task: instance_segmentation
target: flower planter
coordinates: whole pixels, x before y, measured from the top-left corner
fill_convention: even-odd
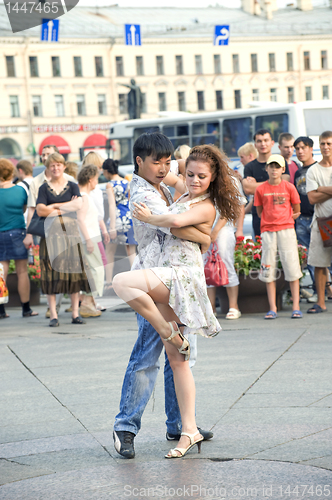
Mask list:
[[[239,275],[239,292],[238,301],[239,309],[243,314],[254,313],[266,313],[270,309],[268,301],[265,282],[259,281],[259,270],[251,270],[249,277],[242,274]],[[277,306],[278,310],[282,310],[282,293],[287,288],[288,284],[285,280],[283,271],[280,269],[280,275],[276,281],[277,299]],[[226,314],[228,312],[229,308],[227,292],[225,287],[218,287],[216,292],[220,305],[222,314]]]
[[[6,305],[6,307],[20,307],[21,303],[20,298],[18,292],[18,282],[16,273],[12,273],[7,276],[6,284],[9,292],[9,301]],[[40,304],[40,290],[39,285],[38,287],[34,281],[30,281],[30,305],[35,306]]]

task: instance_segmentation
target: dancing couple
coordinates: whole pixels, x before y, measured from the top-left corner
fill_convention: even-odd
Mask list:
[[[240,207],[239,196],[224,155],[215,146],[195,146],[186,161],[186,183],[188,191],[170,206],[169,198],[162,183],[169,171],[172,148],[170,141],[160,133],[141,135],[134,144],[135,173],[131,187],[131,206],[135,224],[135,237],[139,244],[139,253],[130,272],[118,274],[114,277],[113,286],[118,296],[124,300],[142,317],[146,320],[159,335],[164,345],[173,374],[176,394],[181,416],[182,430],[178,445],[167,454],[165,458],[179,458],[184,456],[190,448],[197,444],[199,450],[204,437],[197,428],[195,418],[195,384],[189,365],[190,345],[184,334],[192,333],[210,337],[217,335],[221,329],[214,315],[207,294],[200,246],[196,241],[207,244],[203,234],[210,234],[217,210],[223,218],[233,221],[238,218]],[[123,444],[118,427],[121,413],[125,412],[126,401],[122,401],[119,414],[116,418],[114,430],[115,447],[121,455]],[[189,230],[187,238],[176,232],[182,228]],[[163,199],[164,203],[154,204],[155,195],[157,190],[158,197]],[[128,368],[123,387],[122,400],[124,399],[124,387],[128,387]],[[144,197],[134,196],[140,191],[145,193]]]

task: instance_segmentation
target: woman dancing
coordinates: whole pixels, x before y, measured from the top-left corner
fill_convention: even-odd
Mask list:
[[[183,457],[191,447],[197,444],[199,452],[203,438],[197,429],[195,418],[195,383],[188,363],[190,352],[189,342],[182,333],[199,333],[207,337],[217,335],[221,328],[214,315],[206,291],[203,262],[198,244],[177,238],[170,234],[166,236],[158,267],[150,269],[132,271],[116,275],[113,280],[113,287],[118,296],[124,300],[153,326],[165,344],[165,348],[173,371],[175,387],[180,410],[183,430],[178,446],[167,454],[165,458],[176,458]],[[212,227],[217,208],[221,216],[229,220],[237,220],[240,208],[239,194],[234,184],[224,155],[215,146],[194,146],[186,162],[186,180],[188,192],[170,207],[169,215],[152,215],[149,209],[143,204],[139,205],[135,204],[134,216],[144,222],[161,227],[183,227],[193,225],[199,229]],[[144,161],[140,158],[136,157],[138,165]]]

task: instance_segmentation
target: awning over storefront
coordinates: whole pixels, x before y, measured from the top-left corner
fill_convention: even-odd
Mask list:
[[[84,142],[83,147],[92,147],[90,148],[99,147],[106,147],[106,146],[107,137],[102,134],[95,133],[97,134],[93,134],[86,138]]]
[[[67,154],[71,153],[71,149],[69,145],[65,139],[60,136],[56,135],[53,135],[46,137],[41,143],[39,147],[39,155],[41,155],[43,147],[46,145],[56,145],[59,150],[60,154]]]

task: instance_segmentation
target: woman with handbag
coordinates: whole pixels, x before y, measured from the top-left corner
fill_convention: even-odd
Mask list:
[[[0,161],[0,211],[1,215],[0,220],[0,262],[3,266],[4,272],[4,279],[6,282],[10,260],[14,260],[18,282],[18,291],[22,305],[22,313],[23,317],[35,316],[39,314],[31,310],[29,301],[30,295],[30,283],[27,266],[28,260],[28,253],[23,243],[26,233],[24,215],[27,202],[27,194],[24,188],[13,184],[15,169],[14,165],[8,160],[2,158]],[[5,310],[4,304],[0,304],[0,319],[4,319],[9,317]]]
[[[199,451],[203,436],[199,433],[195,421],[195,384],[189,367],[190,345],[182,333],[194,333],[209,337],[217,335],[221,328],[214,315],[206,291],[203,262],[198,244],[177,238],[170,233],[164,240],[158,266],[150,269],[137,270],[119,274],[113,278],[114,291],[154,327],[165,344],[165,348],[173,371],[176,393],[181,415],[183,431],[177,447],[167,454],[165,458],[181,458],[196,444]],[[216,147],[207,145],[193,147],[186,162],[186,179],[188,192],[169,208],[169,212],[159,215],[153,215],[144,203],[134,205],[133,216],[146,223],[161,227],[183,227],[193,225],[198,228],[203,226],[210,230],[216,214],[215,204],[223,216],[230,220],[236,219],[240,208],[236,189],[229,178],[229,169],[225,157]],[[149,178],[156,181],[167,174],[166,168],[167,158],[159,160],[149,156],[143,159],[137,155],[136,160],[140,171],[150,172]]]
[[[63,293],[71,294],[72,324],[83,324],[84,322],[79,315],[79,291],[91,292],[84,266],[85,261],[81,246],[81,241],[77,225],[76,212],[82,208],[82,200],[79,190],[78,185],[65,179],[64,175],[65,165],[65,159],[58,153],[53,153],[48,158],[46,163],[51,179],[40,187],[36,204],[36,211],[39,217],[46,217],[45,224],[45,237],[41,239],[40,246],[41,286],[42,292],[48,296],[48,302],[50,310],[50,321],[49,326],[54,327],[59,326],[56,308],[56,294]]]

